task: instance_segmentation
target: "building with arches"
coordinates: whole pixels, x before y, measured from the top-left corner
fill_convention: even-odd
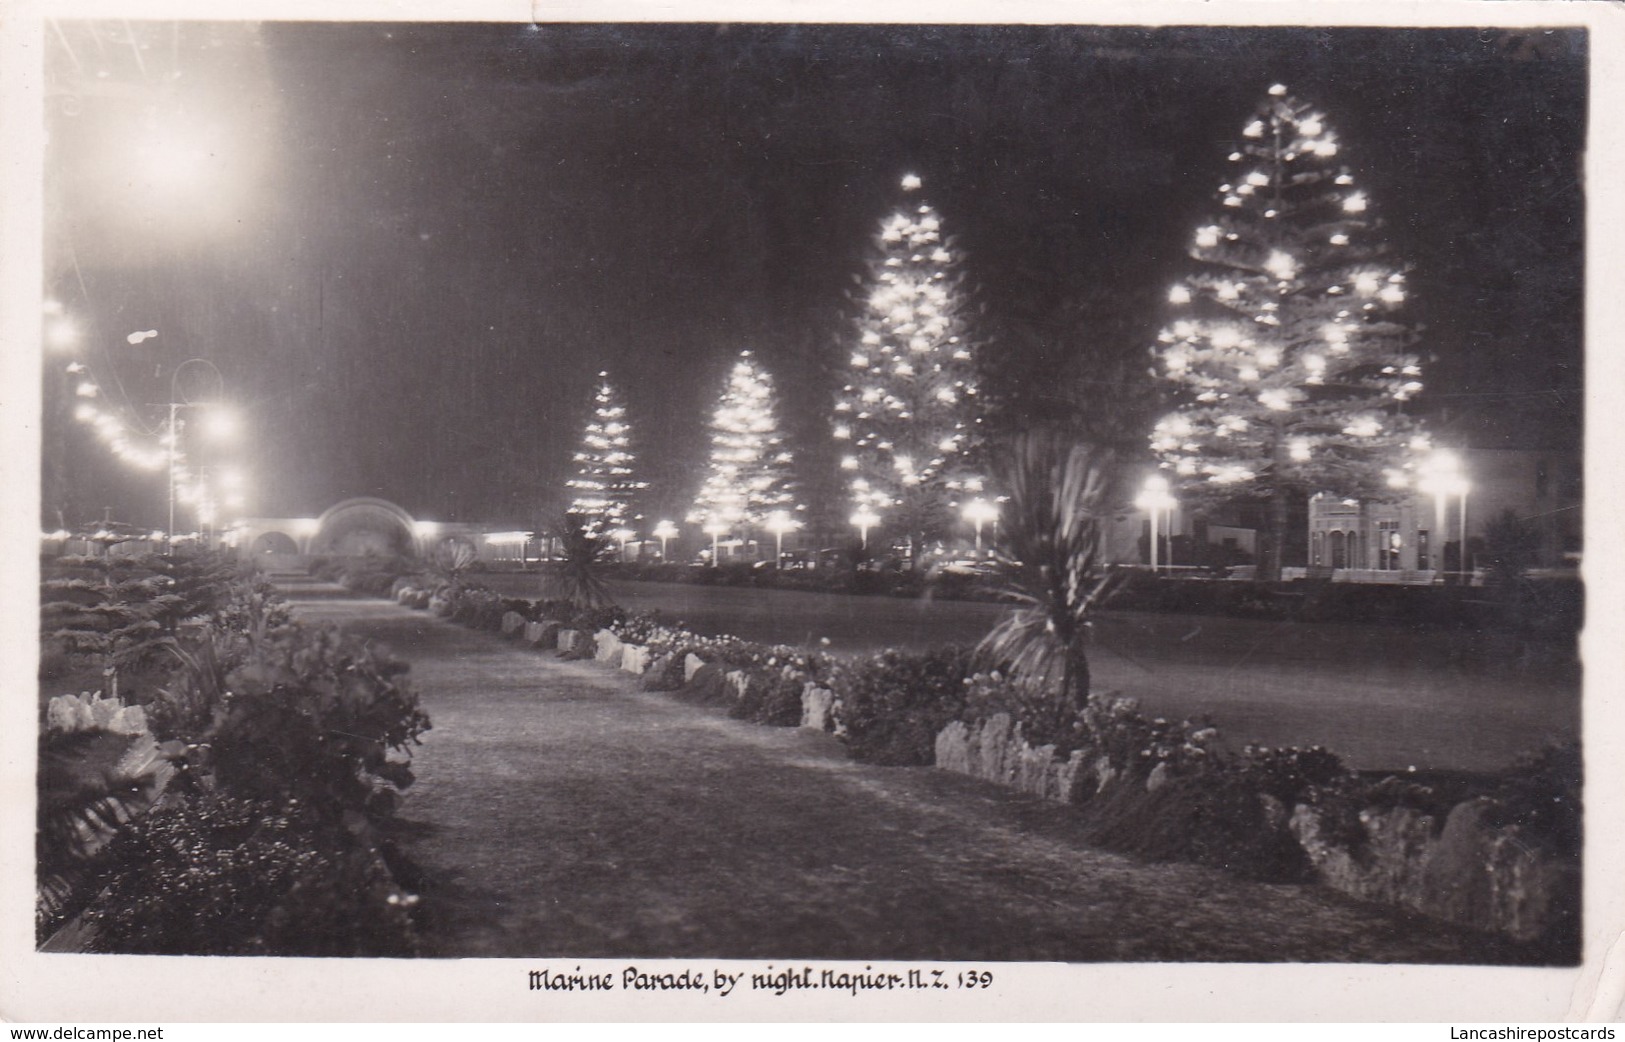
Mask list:
[[[530,534],[495,530],[494,526],[416,519],[396,503],[377,497],[355,497],[338,502],[315,518],[243,518],[224,535],[223,543],[234,548],[242,559],[292,567],[309,558],[327,556],[340,557],[431,556],[447,545],[465,544],[481,560],[519,559]]]

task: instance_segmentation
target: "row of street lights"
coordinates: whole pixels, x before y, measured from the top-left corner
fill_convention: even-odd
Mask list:
[[[237,434],[237,416],[217,399],[223,380],[217,367],[207,359],[193,358],[181,362],[172,372],[169,401],[152,404],[167,411],[157,439],[161,452],[145,452],[131,445],[129,434],[117,411],[95,405],[103,392],[86,365],[74,360],[65,370],[80,381],[74,391],[80,402],[74,413],[79,420],[93,425],[118,455],[150,470],[162,465],[166,472],[167,525],[164,534],[165,552],[174,552],[177,502],[194,504],[200,530],[213,529],[219,504],[235,510],[242,507],[243,484],[240,472],[230,466],[202,466],[191,469],[196,481],[188,487],[183,447],[184,409],[199,410],[203,432],[214,440],[229,440]],[[72,351],[80,344],[77,326],[57,301],[45,302],[47,346],[58,352]],[[130,333],[125,340],[135,346],[158,335],[156,329]],[[189,394],[183,389],[189,378],[207,389],[207,393]],[[223,494],[217,501],[213,484],[218,483]]]

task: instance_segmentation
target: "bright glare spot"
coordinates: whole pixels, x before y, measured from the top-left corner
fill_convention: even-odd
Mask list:
[[[922,179],[916,175],[911,173],[904,176],[901,180],[901,186],[903,190],[908,191],[919,190],[922,186]]]
[[[1287,92],[1287,88],[1284,84],[1276,83],[1270,87],[1268,93],[1272,96],[1279,97],[1284,96]]]
[[[57,349],[67,349],[77,345],[79,338],[79,332],[74,322],[65,316],[61,316],[52,319],[46,326],[46,339],[50,346]]]
[[[1307,136],[1313,137],[1322,133],[1323,129],[1323,125],[1321,121],[1317,119],[1309,119],[1300,124],[1300,129],[1303,134]]]
[[[1296,272],[1295,260],[1287,253],[1280,251],[1273,251],[1265,263],[1265,268],[1271,273],[1283,280],[1289,280],[1293,278]]]
[[[1359,213],[1365,211],[1367,204],[1367,200],[1363,193],[1358,192],[1349,196],[1344,202],[1343,207],[1347,213]]]
[[[1190,302],[1191,298],[1189,290],[1183,285],[1176,285],[1170,291],[1168,299],[1170,303],[1177,304],[1186,304]]]
[[[139,331],[130,333],[126,338],[127,342],[131,345],[138,345],[149,339],[155,338],[159,333],[155,330],[148,330],[146,331]]]
[[[1244,136],[1250,138],[1258,138],[1262,136],[1264,128],[1262,122],[1255,120],[1246,127],[1243,132]]]
[[[1309,439],[1300,437],[1292,440],[1289,447],[1290,458],[1296,461],[1307,461],[1311,455]]]

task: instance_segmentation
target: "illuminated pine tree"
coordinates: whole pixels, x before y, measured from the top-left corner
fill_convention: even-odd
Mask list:
[[[575,453],[576,475],[566,483],[575,495],[568,512],[584,519],[590,534],[623,527],[631,517],[631,500],[646,484],[634,479],[629,426],[624,402],[607,379],[607,373],[600,372],[593,416],[586,429],[581,449]]]
[[[1365,500],[1389,498],[1403,485],[1427,436],[1400,410],[1423,388],[1411,330],[1393,317],[1406,298],[1405,275],[1385,261],[1367,199],[1347,167],[1338,162],[1339,142],[1323,115],[1274,86],[1229,158],[1233,171],[1219,190],[1220,216],[1197,229],[1189,255],[1198,263],[1168,294],[1174,316],[1155,347],[1156,372],[1179,387],[1181,404],[1156,425],[1150,446],[1188,498],[1208,503],[1254,499],[1266,503],[1259,578],[1278,578],[1291,504],[1319,491]]]
[[[921,180],[910,174],[900,183],[910,202],[881,222],[850,346],[849,373],[837,401],[834,434],[843,451],[841,466],[847,478],[855,516],[870,515],[892,535],[907,538],[916,561],[926,541],[943,534],[961,497],[981,491],[983,479],[975,472],[974,455],[979,443],[978,380],[959,253],[942,229],[942,221],[935,209],[917,198]]]
[[[744,527],[762,525],[774,511],[794,511],[791,472],[792,454],[784,448],[778,424],[775,393],[770,375],[756,363],[750,351],[742,351],[731,371],[710,425],[710,468],[687,520],[710,529],[734,531]]]

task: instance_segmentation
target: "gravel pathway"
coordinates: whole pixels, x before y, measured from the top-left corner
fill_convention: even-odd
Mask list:
[[[407,661],[434,726],[415,759],[418,781],[404,800],[405,848],[426,873],[427,953],[445,957],[575,957],[1088,961],[1325,961],[1474,963],[1502,958],[1484,936],[1358,903],[1312,886],[1256,884],[1197,866],[1141,863],[1085,846],[1069,811],[943,771],[859,766],[827,735],[745,724],[663,694],[641,692],[631,677],[592,663],[567,662],[379,600],[346,599],[308,588],[292,590],[300,617],[328,619],[385,644]]]

